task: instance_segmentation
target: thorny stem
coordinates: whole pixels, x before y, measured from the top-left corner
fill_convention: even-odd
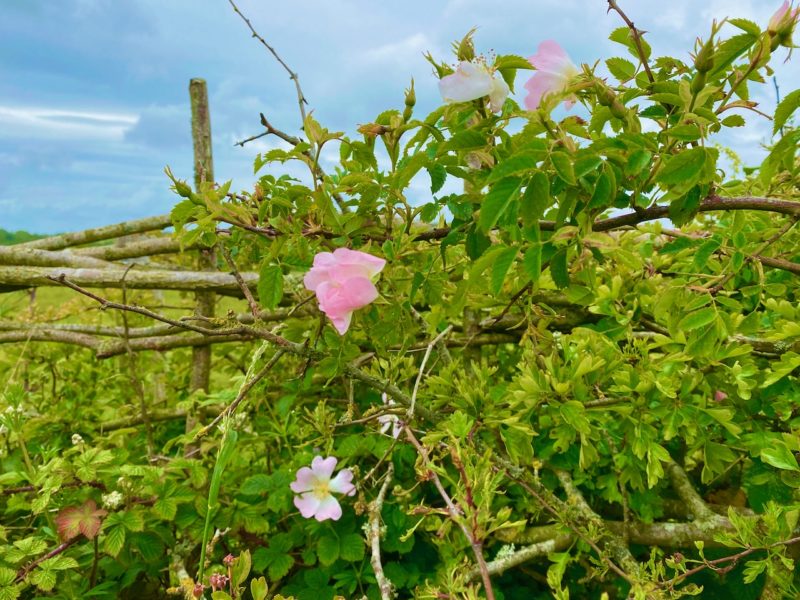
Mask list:
[[[242,13],[233,0],[228,0],[233,9],[236,13],[245,23],[250,30],[253,38],[256,38],[274,57],[289,75],[290,78],[294,83],[296,90],[299,109],[300,111],[302,124],[304,124],[306,119],[305,105],[308,104],[300,85],[297,73],[292,70],[280,56],[274,48],[261,36],[257,32],[252,25],[249,19]]]
[[[608,11],[613,10],[619,14],[630,30],[639,56],[640,61],[645,71],[650,83],[654,83],[655,80],[650,68],[648,60],[642,44],[642,31],[636,28],[634,24],[618,5],[616,0],[607,0],[609,6]]]
[[[463,511],[457,507],[445,489],[435,471],[430,467],[431,462],[427,452],[414,435],[410,428],[406,425],[404,430],[408,439],[416,449],[428,471],[427,473],[445,503],[448,515],[460,528],[469,542],[475,556],[488,600],[493,600],[495,598],[490,575],[483,552],[482,540],[478,539],[473,531],[468,528],[461,518]]]

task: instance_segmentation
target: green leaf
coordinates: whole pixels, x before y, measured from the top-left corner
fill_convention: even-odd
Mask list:
[[[721,124],[727,127],[741,127],[746,124],[745,120],[743,116],[734,114],[722,119]]]
[[[283,274],[280,266],[265,263],[262,267],[260,272],[257,289],[260,302],[265,309],[273,309],[277,307],[283,296]]]
[[[282,554],[275,556],[268,566],[268,577],[274,582],[280,579],[289,573],[295,562],[292,556],[285,554]]]
[[[760,454],[761,459],[768,464],[776,468],[785,470],[800,471],[800,468],[794,455],[789,449],[786,444],[779,440],[773,440],[771,446],[761,449]]]
[[[570,279],[567,261],[567,248],[563,248],[555,253],[551,259],[550,266],[551,275],[556,286],[561,289],[568,287],[570,283]]]
[[[775,111],[773,129],[773,135],[777,133],[786,123],[797,108],[800,107],[800,89],[791,92],[779,103]]]
[[[36,587],[45,592],[51,591],[55,586],[57,578],[57,574],[54,572],[47,569],[43,569],[39,568],[32,574],[31,581]]]
[[[511,203],[518,196],[522,181],[520,177],[509,177],[498,182],[493,186],[484,199],[482,203],[479,217],[478,224],[482,232],[486,233],[492,229]]]
[[[532,176],[521,198],[519,210],[519,214],[525,226],[530,226],[539,220],[543,215],[546,209],[550,207],[553,201],[550,192],[550,184],[549,179],[545,173],[537,171]]]
[[[568,155],[563,152],[553,152],[550,157],[551,161],[556,172],[559,177],[568,184],[575,185],[576,181],[572,160]]]
[[[365,557],[365,541],[361,536],[355,533],[349,533],[342,536],[340,540],[340,557],[344,560],[350,562],[359,562]]]
[[[248,477],[242,485],[240,491],[243,495],[260,495],[271,491],[272,487],[272,481],[270,476],[262,473]]]
[[[500,55],[495,58],[494,65],[496,69],[508,69],[506,68],[533,70],[534,66],[526,58],[516,55]]]
[[[432,194],[437,193],[443,186],[446,180],[447,172],[444,166],[438,163],[427,167],[426,168],[429,174],[431,181],[430,189]]]
[[[742,18],[728,18],[727,22],[750,34],[754,36],[758,36],[762,33],[758,25],[752,21]]]
[[[542,263],[542,248],[541,244],[536,243],[526,250],[523,260],[523,267],[526,273],[534,283],[538,282],[541,273]]]
[[[231,570],[231,576],[234,586],[238,586],[243,585],[250,572],[252,563],[251,556],[249,550],[243,550],[240,554],[234,561]]]
[[[707,307],[688,314],[682,318],[677,327],[683,331],[692,331],[713,322],[717,317],[717,310],[713,307]]]
[[[588,209],[602,209],[611,205],[616,196],[616,179],[612,168],[604,164],[603,170],[595,183],[595,187],[591,198],[588,205]]]
[[[512,156],[498,163],[491,172],[486,182],[490,184],[510,176],[522,173],[526,173],[535,169],[538,163],[541,159],[539,153],[521,153]]]
[[[331,536],[325,535],[318,540],[317,547],[317,553],[319,560],[322,565],[328,566],[334,563],[339,557],[340,551],[339,544],[339,540]]]
[[[259,579],[254,578],[251,580],[250,587],[251,594],[254,600],[265,600],[267,596],[268,592],[268,586],[265,578],[263,577],[257,578]]]
[[[115,526],[105,531],[103,546],[104,552],[109,555],[115,557],[118,555],[125,543],[126,535],[126,531],[124,527],[120,526]]]
[[[701,135],[700,128],[694,124],[685,124],[683,125],[679,125],[668,129],[664,132],[666,136],[682,141],[694,141],[700,139]]]
[[[506,276],[516,257],[518,252],[518,247],[510,247],[504,249],[495,255],[494,262],[492,266],[491,279],[491,292],[496,295],[500,293]]]
[[[650,165],[652,161],[652,153],[644,149],[638,149],[630,154],[624,168],[624,175],[627,177],[635,177],[644,169]]]
[[[609,36],[609,40],[616,42],[626,47],[631,54],[638,59],[639,57],[638,51],[630,29],[626,26],[621,26],[613,31]],[[649,44],[640,36],[640,40],[645,59],[649,58],[651,51]]]
[[[488,145],[488,141],[487,134],[473,130],[467,130],[456,133],[448,141],[441,145],[441,151],[449,151],[453,150],[458,151],[468,150],[482,148]]]
[[[705,164],[707,158],[705,149],[700,147],[681,151],[679,154],[671,157],[659,171],[657,181],[668,186],[680,184],[684,187],[690,186],[697,182]]]
[[[621,82],[627,81],[633,78],[635,74],[636,68],[634,64],[626,59],[617,57],[610,58],[605,61],[610,73]]]

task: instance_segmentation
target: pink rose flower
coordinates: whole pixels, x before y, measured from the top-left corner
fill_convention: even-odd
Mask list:
[[[446,103],[465,102],[488,96],[490,100],[490,107],[493,112],[500,112],[509,92],[509,87],[502,78],[495,78],[485,65],[462,60],[455,72],[442,78],[439,82],[439,88],[443,99]]]
[[[331,480],[331,476],[336,467],[337,461],[335,457],[324,458],[317,456],[312,460],[311,467],[301,467],[296,474],[296,480],[290,484],[291,490],[300,496],[294,496],[294,503],[303,517],[308,518],[314,517],[319,522],[329,519],[338,520],[342,515],[342,509],[338,502],[331,492],[341,493],[350,496],[355,495],[356,487],[352,484],[353,472],[348,469],[343,469]]]
[[[366,253],[345,248],[338,248],[333,253],[321,252],[315,256],[311,270],[304,277],[305,288],[316,293],[320,310],[328,316],[339,333],[343,335],[349,328],[353,311],[368,305],[378,297],[378,292],[372,280],[385,266],[386,261]]]
[[[800,7],[792,9],[788,0],[785,0],[775,13],[771,17],[768,24],[768,31],[773,34],[785,29],[788,27],[790,33],[800,14]]]
[[[537,53],[527,59],[536,69],[535,74],[526,82],[525,87],[529,93],[524,102],[527,109],[532,110],[538,109],[543,97],[549,94],[564,92],[572,78],[576,77],[580,72],[560,45],[556,41],[548,40],[541,43],[538,48]],[[567,98],[565,102],[568,108],[575,104],[576,99],[574,95]]]

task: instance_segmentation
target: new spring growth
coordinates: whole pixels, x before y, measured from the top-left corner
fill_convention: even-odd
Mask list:
[[[404,122],[408,122],[412,116],[413,108],[416,103],[416,98],[414,86],[414,81],[412,77],[410,86],[405,92],[405,108],[402,116],[404,121]]]
[[[614,91],[602,81],[598,80],[595,85],[598,104],[608,107],[613,116],[619,119],[625,119],[627,115],[627,111],[624,106],[619,100]]]
[[[780,46],[792,49],[793,46],[792,37],[795,28],[800,17],[800,7],[792,7],[789,2],[785,0],[779,9],[774,13],[769,22],[767,31],[770,37],[772,52]]]

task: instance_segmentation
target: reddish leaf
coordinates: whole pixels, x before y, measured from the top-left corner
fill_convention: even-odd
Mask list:
[[[102,519],[108,512],[97,508],[96,503],[92,500],[87,500],[83,505],[79,506],[68,507],[60,511],[56,519],[57,528],[60,536],[65,541],[73,538],[79,534],[83,534],[86,538],[92,539],[98,535],[101,525]]]

